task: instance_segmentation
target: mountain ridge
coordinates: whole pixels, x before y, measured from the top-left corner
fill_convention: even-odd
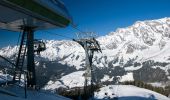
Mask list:
[[[170,18],[165,18],[155,20],[139,21],[131,26],[124,28],[119,29],[114,32],[110,32],[108,35],[99,37],[97,39],[100,44],[102,49],[102,53],[95,53],[94,55],[93,64],[95,71],[96,78],[96,82],[100,82],[105,76],[109,76],[108,80],[114,83],[117,81],[121,80],[121,78],[127,75],[132,75],[134,80],[141,80],[147,82],[166,82],[170,81],[170,22]],[[47,49],[39,55],[35,55],[35,63],[37,67],[36,70],[40,69],[37,76],[41,78],[45,77],[46,79],[42,86],[45,86],[49,81],[53,80],[54,82],[58,80],[62,80],[63,76],[79,71],[83,71],[85,66],[85,53],[82,47],[77,43],[73,41],[67,40],[58,41],[56,40],[47,40],[45,41]],[[0,49],[0,55],[7,57],[14,61],[17,53],[17,46],[12,47],[8,46]],[[40,74],[45,73],[44,76]],[[127,74],[131,72],[133,74]]]

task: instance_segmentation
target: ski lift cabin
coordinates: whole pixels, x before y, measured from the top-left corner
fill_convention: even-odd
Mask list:
[[[22,29],[22,35],[20,43],[18,56],[17,58],[15,71],[13,79],[15,81],[20,81],[21,77],[22,69],[24,60],[24,56],[27,56],[27,85],[30,86],[35,86],[36,84],[35,71],[34,57],[34,53],[35,49],[40,51],[40,47],[39,49],[34,47],[34,45],[40,45],[42,51],[46,48],[44,43],[39,41],[34,41],[34,32],[38,30],[44,30],[54,28],[63,28],[67,26],[71,23],[71,18],[67,10],[62,2],[58,0],[1,0],[0,3],[0,28],[2,29],[20,32]]]
[[[34,52],[37,52],[37,54],[40,54],[40,52],[46,50],[46,46],[44,42],[42,41],[44,40],[39,39],[35,39],[34,42]]]

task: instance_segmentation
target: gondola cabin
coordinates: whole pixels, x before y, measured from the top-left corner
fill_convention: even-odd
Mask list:
[[[34,52],[37,52],[37,54],[40,54],[40,52],[46,50],[46,47],[45,42],[42,41],[44,40],[36,39],[34,41]]]

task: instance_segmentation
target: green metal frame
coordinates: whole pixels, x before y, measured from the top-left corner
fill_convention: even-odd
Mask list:
[[[54,12],[49,9],[46,8],[32,0],[6,0],[9,2],[16,5],[28,10],[29,10],[34,13],[37,13],[42,16],[57,22],[58,23],[60,23],[66,26],[70,23],[70,20],[66,18],[61,15]]]

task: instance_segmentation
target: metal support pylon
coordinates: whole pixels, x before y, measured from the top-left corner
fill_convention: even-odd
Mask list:
[[[84,95],[88,98],[84,98],[87,99],[94,96],[94,87],[93,89],[94,83],[94,79],[93,70],[92,63],[94,52],[98,52],[100,51],[101,53],[101,49],[100,46],[98,42],[95,38],[87,38],[83,39],[79,39],[77,40],[73,39],[73,41],[76,41],[78,43],[84,48],[86,57],[85,56],[86,65],[84,77],[85,77],[84,90]]]
[[[34,32],[32,27],[28,27],[27,32],[27,73],[28,71],[27,76],[27,85],[32,87],[36,85],[36,79],[35,70],[34,55]]]

